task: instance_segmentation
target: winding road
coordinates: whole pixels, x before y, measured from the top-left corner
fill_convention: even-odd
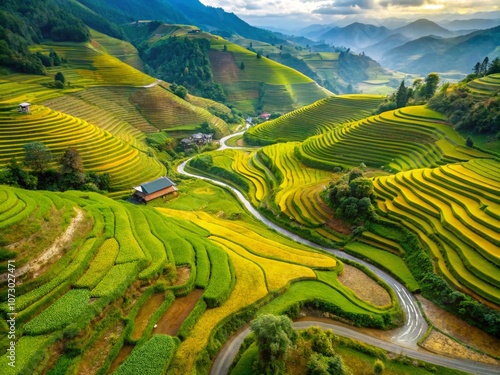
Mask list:
[[[385,272],[373,265],[339,250],[323,247],[305,239],[275,224],[260,214],[243,195],[240,191],[225,183],[202,176],[195,175],[185,171],[185,166],[190,159],[185,161],[178,166],[178,172],[187,176],[204,180],[223,187],[232,191],[251,214],[270,228],[298,242],[330,253],[341,259],[347,259],[363,265],[369,269],[388,284],[394,291],[405,314],[405,322],[403,326],[391,332],[390,342],[369,335],[354,327],[348,327],[339,323],[314,319],[294,322],[294,327],[300,329],[312,326],[319,326],[325,329],[332,329],[336,334],[362,341],[395,353],[400,353],[419,360],[480,375],[500,375],[500,367],[472,361],[451,358],[433,354],[418,347],[417,343],[419,339],[427,330],[428,326],[416,302],[415,298],[401,283]],[[239,331],[228,340],[214,361],[211,371],[211,375],[224,375],[228,373],[228,369],[238,351],[241,344],[250,331],[248,327]],[[220,150],[232,148],[226,145],[227,139],[244,134],[240,132],[225,137],[220,140]]]

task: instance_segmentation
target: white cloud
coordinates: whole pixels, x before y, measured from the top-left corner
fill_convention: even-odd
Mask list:
[[[479,12],[500,10],[500,3],[496,0],[200,0],[204,4],[217,7],[221,7],[228,12],[232,12],[251,23],[257,25],[271,25],[276,22],[281,25],[288,23],[302,24],[319,23],[328,23],[336,20],[361,16],[376,19],[387,17],[417,18],[423,16],[436,16],[440,14],[463,14]]]

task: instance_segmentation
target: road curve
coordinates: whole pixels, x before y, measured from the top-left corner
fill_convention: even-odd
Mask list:
[[[348,328],[332,323],[313,321],[308,322],[309,325],[318,325],[326,329],[335,329],[335,333],[374,345],[396,353],[400,353],[435,364],[483,375],[499,375],[500,371],[498,367],[471,361],[455,359],[432,354],[419,350],[417,343],[419,339],[426,331],[428,326],[416,302],[415,298],[401,283],[385,272],[379,269],[374,265],[339,250],[320,246],[297,235],[275,224],[260,214],[243,195],[240,191],[225,183],[207,177],[195,175],[184,171],[189,159],[178,165],[178,172],[187,176],[201,179],[226,188],[232,191],[251,214],[266,225],[280,233],[300,243],[329,252],[340,259],[347,259],[363,265],[369,269],[388,284],[394,291],[405,314],[405,322],[403,326],[392,331],[391,342],[384,341],[362,333],[353,328]],[[212,365],[211,375],[224,375],[228,373],[228,369],[240,347],[241,343],[249,332],[248,327],[233,336],[224,346]],[[219,150],[229,148],[224,142],[231,137],[242,133],[237,133],[220,139],[221,146]],[[303,328],[304,322],[297,322],[293,325],[298,328]]]

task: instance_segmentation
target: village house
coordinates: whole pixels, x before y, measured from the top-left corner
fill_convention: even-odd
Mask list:
[[[175,187],[175,183],[171,181],[168,177],[160,177],[155,180],[144,183],[138,186],[134,187],[134,191],[133,198],[141,202],[146,203],[156,198],[162,197],[168,194],[176,192],[177,188]]]
[[[180,142],[185,149],[190,147],[194,144],[199,145],[197,146],[202,145],[210,143],[213,141],[213,135],[211,134],[197,133],[190,135],[190,138],[183,138]]]
[[[26,102],[25,102],[19,104],[19,109],[17,110],[21,113],[30,113],[30,103]]]

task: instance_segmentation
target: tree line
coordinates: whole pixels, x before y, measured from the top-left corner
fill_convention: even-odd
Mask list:
[[[49,66],[47,60],[39,54],[30,53],[29,46],[33,44],[40,43],[45,39],[50,39],[56,41],[75,41],[80,42],[89,40],[90,32],[83,22],[79,19],[65,11],[53,0],[26,0],[22,1],[12,0],[5,0],[0,3],[0,65],[7,66],[19,71],[27,73],[45,74],[45,66]]]
[[[208,52],[210,48],[210,41],[203,38],[197,39],[181,38],[173,37],[159,40],[150,45],[147,42],[139,47],[139,53],[141,57],[152,71],[154,75],[168,82],[172,82],[184,87],[194,94],[212,99],[221,102],[226,101],[226,95],[221,85],[214,82]],[[179,96],[188,94],[181,91]]]
[[[481,63],[478,62],[473,69],[473,73],[457,84],[444,84],[436,95],[429,100],[429,107],[446,115],[453,124],[457,130],[483,134],[491,134],[500,140],[500,91],[494,92],[490,94],[478,95],[469,88],[467,84],[473,80],[491,74],[500,73],[500,58],[496,58],[490,63],[487,56]]]
[[[110,177],[108,173],[101,174],[91,171],[85,171],[82,158],[77,149],[73,147],[68,147],[57,162],[57,167],[51,167],[54,158],[49,148],[41,142],[36,141],[24,144],[25,158],[21,164],[14,156],[4,169],[0,171],[0,184],[5,184],[30,190],[39,190],[62,191],[68,190],[103,191],[108,191],[110,187]]]

